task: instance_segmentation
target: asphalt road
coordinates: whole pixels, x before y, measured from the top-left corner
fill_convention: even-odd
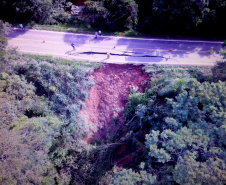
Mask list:
[[[71,59],[95,61],[109,63],[136,63],[143,64],[147,63],[166,64],[175,64],[198,65],[214,65],[216,61],[222,59],[217,53],[221,47],[221,42],[209,41],[174,40],[166,39],[138,38],[113,37],[107,36],[99,36],[96,40],[93,35],[77,34],[71,33],[47,31],[33,30],[26,30],[14,29],[14,31],[8,35],[8,43],[9,47],[17,47],[20,52],[45,55],[49,55]],[[212,46],[215,53],[212,55],[208,54]],[[71,47],[70,43],[74,43],[76,50]]]

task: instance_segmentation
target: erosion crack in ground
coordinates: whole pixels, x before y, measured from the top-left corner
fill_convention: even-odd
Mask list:
[[[124,54],[126,53],[120,54],[115,53],[101,52],[96,52],[91,51],[87,52],[78,52],[75,54],[98,54],[105,55],[110,54],[108,55],[123,56],[138,57],[155,57],[166,58],[168,57],[153,55],[141,55],[137,56],[130,54]]]

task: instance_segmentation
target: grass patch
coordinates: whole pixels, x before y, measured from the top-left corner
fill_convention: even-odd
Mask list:
[[[74,66],[78,66],[91,67],[95,69],[99,68],[101,65],[100,63],[96,62],[83,61],[71,60],[60,58],[55,58],[51,56],[45,55],[26,54],[22,54],[21,56],[26,58],[27,61],[34,59],[35,60],[38,62],[43,62],[43,61],[54,64],[67,65],[72,67]]]
[[[87,26],[83,27],[82,27],[74,25],[63,24],[55,25],[42,25],[36,24],[32,26],[30,25],[25,26],[28,28],[40,30],[44,30],[59,31],[67,32],[78,33],[82,33],[93,34],[94,31],[93,30],[90,26],[86,27]]]
[[[90,33],[94,34],[94,30],[91,26],[91,25],[83,21],[79,21],[81,22],[77,22],[74,24],[56,24],[48,25],[36,24],[35,22],[25,23],[23,24],[25,29],[32,29],[41,30],[58,31],[68,32],[77,33],[85,33],[89,34]],[[11,22],[12,26],[15,27],[20,28],[19,25],[19,23]]]

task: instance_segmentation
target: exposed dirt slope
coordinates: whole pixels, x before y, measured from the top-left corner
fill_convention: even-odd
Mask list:
[[[91,131],[95,133],[100,129],[108,125],[113,118],[119,116],[128,100],[128,96],[131,89],[139,87],[137,92],[143,92],[145,87],[142,84],[149,81],[148,75],[142,70],[142,66],[127,65],[105,64],[101,67],[93,72],[92,77],[96,83],[90,90],[89,94],[89,98],[85,102],[87,108],[80,113],[85,117],[86,124],[89,134]],[[91,137],[91,135],[88,135],[86,140],[89,140]],[[95,137],[101,137],[96,134]]]

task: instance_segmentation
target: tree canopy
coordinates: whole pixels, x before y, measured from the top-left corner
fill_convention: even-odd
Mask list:
[[[136,25],[138,20],[137,19],[138,11],[136,2],[133,0],[105,0],[101,1],[95,0],[96,1],[90,0],[89,0],[85,2],[85,8],[83,11],[84,15],[87,16],[89,22],[93,23],[97,26],[101,27],[105,26],[105,28],[109,28],[115,30],[133,29]]]
[[[173,0],[152,0],[148,1],[142,0],[87,0],[82,14],[73,14],[71,1],[61,0],[58,1],[48,0],[43,1],[39,0],[8,0],[10,1],[0,0],[0,18],[5,21],[31,23],[31,25],[35,23],[44,24],[71,24],[76,26],[79,19],[84,25],[84,21],[89,24],[94,28],[99,28],[114,31],[135,30],[139,32],[173,35],[184,35],[213,36],[217,35],[223,37],[226,30],[225,31],[226,4],[224,0],[187,0],[183,1]]]
[[[142,125],[150,124],[150,133],[145,136],[145,145],[147,149],[147,157],[144,167],[149,172],[156,177],[156,183],[165,184],[174,184],[174,182],[181,184],[225,184],[226,180],[225,165],[225,140],[226,132],[225,128],[226,120],[226,106],[225,102],[226,98],[226,85],[223,77],[216,82],[207,81],[200,82],[193,78],[184,75],[180,76],[171,73],[172,76],[167,78],[163,77],[152,78],[151,86],[145,95],[146,101],[140,100],[136,98],[137,104],[132,103],[135,96],[131,96],[130,102],[128,106],[129,110],[126,114],[129,121],[134,113],[136,117],[130,124],[132,128],[140,125],[142,130]],[[137,96],[145,96],[141,94]]]

